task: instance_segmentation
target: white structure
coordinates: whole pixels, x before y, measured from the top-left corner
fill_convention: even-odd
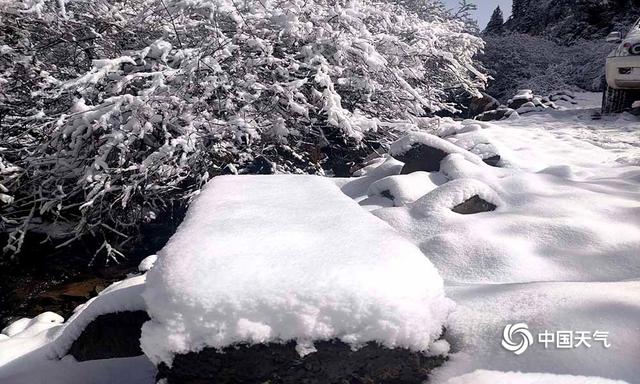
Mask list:
[[[635,100],[631,97],[633,93],[640,93],[640,18],[623,40],[621,32],[612,32],[607,38],[607,42],[618,43],[618,47],[608,56],[606,63],[606,75],[607,85],[604,92],[602,108],[604,113],[618,112],[630,106]]]

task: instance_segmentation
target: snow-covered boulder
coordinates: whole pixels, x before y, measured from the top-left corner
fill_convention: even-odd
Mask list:
[[[331,179],[312,176],[277,175],[273,176],[221,176],[210,181],[192,205],[183,224],[160,253],[157,263],[149,272],[144,297],[152,320],[144,325],[141,342],[144,352],[156,364],[179,370],[177,356],[192,352],[213,353],[231,347],[295,343],[294,349],[303,357],[317,349],[314,342],[331,341],[343,343],[356,350],[372,342],[384,347],[415,352],[427,352],[441,336],[443,324],[451,308],[451,302],[444,296],[442,280],[434,267],[415,246],[342,193]],[[280,364],[288,365],[294,362],[287,359]]]
[[[147,319],[144,302],[141,295],[146,276],[141,274],[113,284],[105,289],[96,297],[77,307],[72,316],[66,321],[56,313],[46,312],[31,319],[20,319],[2,331],[10,334],[0,338],[0,383],[75,383],[148,382],[154,375],[154,368],[142,354],[139,342],[142,324]]]
[[[481,91],[481,97],[477,97],[472,99],[469,105],[468,116],[472,118],[485,112],[489,111],[494,110],[500,107],[500,102],[493,97]]]
[[[424,132],[412,132],[398,140],[392,144],[389,153],[396,159],[404,163],[402,170],[402,174],[407,174],[418,171],[434,172],[440,170],[440,162],[446,157],[451,154],[461,154],[470,161],[476,163],[482,162],[479,157],[446,140]]]
[[[498,166],[502,165],[499,151],[493,143],[484,135],[482,131],[478,130],[476,131],[462,132],[457,135],[447,138],[450,141],[456,145],[477,155],[487,164],[491,166]]]
[[[346,178],[333,180],[340,186],[343,193],[348,196],[357,201],[361,200],[367,197],[368,190],[371,184],[386,177],[400,174],[405,164],[391,157],[387,157],[378,159],[371,164],[358,171],[356,178]]]
[[[476,120],[483,121],[493,121],[505,119],[510,118],[513,116],[517,116],[518,114],[514,109],[505,107],[506,106],[502,106],[497,109],[485,112],[475,117]]]
[[[50,345],[51,351],[49,355],[53,358],[61,358],[68,354],[75,356],[77,360],[88,360],[102,358],[132,356],[140,355],[139,341],[141,325],[146,317],[145,310],[145,305],[141,295],[144,287],[146,275],[139,275],[112,284],[95,297],[76,308],[73,315],[55,333],[54,340]]]
[[[102,359],[119,358],[139,356],[143,354],[141,350],[139,340],[142,326],[149,318],[147,314],[144,310],[138,310],[136,311],[121,311],[103,314],[98,316],[85,327],[79,337],[74,340],[67,354],[72,356],[78,361],[85,361]]]
[[[517,94],[511,99],[507,103],[507,107],[516,110],[522,106],[534,100],[534,95],[532,91],[528,89],[519,90]]]

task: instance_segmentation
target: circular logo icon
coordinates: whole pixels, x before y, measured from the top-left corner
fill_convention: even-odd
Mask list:
[[[533,338],[532,334],[529,330],[527,324],[523,323],[519,323],[515,324],[507,324],[503,331],[503,335],[502,346],[507,350],[517,355],[519,355],[525,352],[529,346],[533,344]]]

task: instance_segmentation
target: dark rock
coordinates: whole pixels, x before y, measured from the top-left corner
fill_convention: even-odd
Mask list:
[[[512,109],[504,107],[505,108],[500,108],[496,110],[488,111],[477,116],[475,119],[481,121],[495,121],[504,119],[510,117],[515,111]]]
[[[474,196],[462,203],[454,207],[451,211],[461,214],[475,214],[477,213],[494,211],[497,207],[495,205],[484,200],[478,195],[474,195]]]
[[[498,109],[500,106],[500,102],[496,99],[489,95],[485,93],[481,93],[483,97],[475,98],[471,99],[469,106],[469,111],[468,113],[470,117],[474,117],[479,115],[485,112]]]
[[[383,197],[389,199],[393,201],[395,200],[395,198],[392,194],[390,190],[385,190],[380,193],[380,195]]]
[[[252,163],[245,168],[242,173],[263,175],[274,174],[276,170],[275,164],[267,159],[263,156],[259,156],[254,159]]]
[[[176,356],[171,368],[161,363],[157,379],[167,379],[168,383],[193,384],[213,383],[218,384],[236,383],[259,384],[265,383],[276,384],[325,384],[333,383],[366,384],[411,384],[419,383],[427,379],[432,369],[442,364],[447,359],[443,357],[428,357],[422,354],[399,348],[389,349],[374,343],[370,343],[356,351],[351,350],[350,346],[339,340],[315,342],[317,351],[301,358],[295,350],[295,342],[280,344],[275,343],[251,345],[239,345],[225,348],[222,354],[211,348]]]
[[[507,107],[512,109],[516,110],[526,104],[531,102],[531,100],[522,98],[521,99],[509,100],[508,104],[507,102]],[[534,106],[536,105],[532,105],[530,106]]]
[[[449,154],[438,148],[434,148],[424,144],[414,144],[409,150],[400,155],[393,156],[398,160],[405,164],[401,172],[403,174],[407,174],[418,171],[434,172],[440,170],[440,161],[445,158]]]
[[[99,316],[88,325],[81,334],[73,343],[68,353],[79,361],[138,356],[143,354],[140,345],[141,328],[144,322],[148,321],[149,317],[145,311],[127,311],[123,312],[112,313]]]
[[[497,154],[487,158],[482,158],[483,162],[489,165],[494,167],[498,167],[501,160],[501,156]]]

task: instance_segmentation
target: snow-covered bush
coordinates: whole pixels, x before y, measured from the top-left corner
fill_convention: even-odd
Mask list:
[[[4,253],[18,253],[25,233],[39,230],[62,245],[90,234],[112,259],[143,223],[154,220],[174,203],[186,204],[209,178],[224,171],[324,173],[324,167],[339,175],[352,162],[366,155],[366,146],[370,137],[383,138],[388,130],[411,126],[416,120],[440,110],[455,111],[451,96],[461,92],[476,93],[486,79],[474,66],[473,58],[483,41],[464,32],[465,24],[446,12],[438,2],[426,2],[420,17],[400,4],[373,1],[297,0],[244,1],[224,0],[184,0],[82,1],[25,0],[2,2],[1,101],[1,159],[2,232],[10,237]]]

